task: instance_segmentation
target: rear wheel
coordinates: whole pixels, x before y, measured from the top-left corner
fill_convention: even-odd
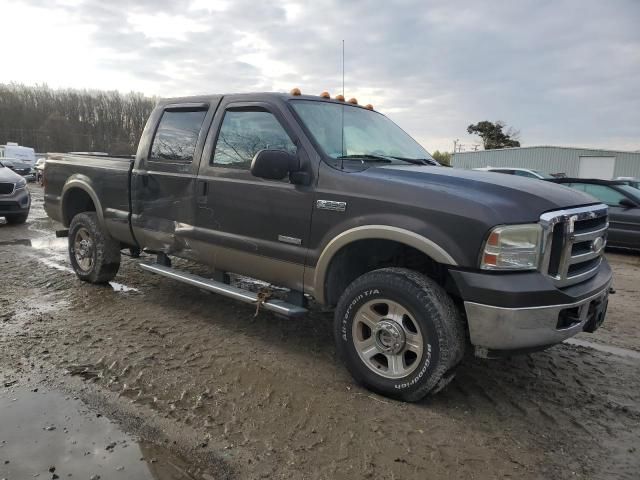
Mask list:
[[[440,286],[426,276],[410,270],[398,268],[387,268],[368,273],[355,280],[345,291],[337,306],[335,320],[335,333],[338,352],[355,379],[368,388],[381,394],[409,401],[417,401],[429,393],[438,391],[453,378],[453,369],[463,357],[466,344],[465,328],[461,317],[452,300]]]
[[[19,214],[6,215],[6,219],[9,224],[21,224],[25,223],[28,217],[28,211],[27,213]]]
[[[120,263],[120,244],[103,230],[98,223],[97,215],[93,212],[85,212],[75,215],[71,222],[69,232],[69,241],[68,245],[71,264],[76,274],[81,280],[93,283],[105,283],[113,279],[117,274]]]

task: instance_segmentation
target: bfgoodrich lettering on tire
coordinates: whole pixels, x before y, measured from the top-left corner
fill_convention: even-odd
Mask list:
[[[68,243],[70,262],[76,274],[81,280],[93,283],[105,283],[113,279],[118,271],[120,263],[120,247],[119,243],[102,230],[98,222],[97,215],[93,212],[84,212],[73,217],[70,225]]]
[[[436,389],[444,382],[443,377],[452,370],[463,357],[466,344],[465,327],[459,312],[451,299],[441,287],[432,280],[417,272],[400,268],[387,268],[370,272],[356,279],[345,291],[340,299],[336,310],[334,324],[338,352],[355,379],[368,388],[381,394],[409,401],[417,401]]]

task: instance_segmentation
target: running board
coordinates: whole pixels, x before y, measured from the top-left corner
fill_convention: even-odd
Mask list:
[[[239,288],[217,281],[177,270],[173,268],[156,264],[144,263],[140,263],[140,267],[144,270],[164,276],[209,291],[246,303],[255,304],[259,301],[257,294],[251,291]],[[278,299],[272,299],[262,302],[260,307],[279,314],[291,317],[298,317],[307,313],[307,309]]]

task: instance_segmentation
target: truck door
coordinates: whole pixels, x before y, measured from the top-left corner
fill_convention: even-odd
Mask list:
[[[312,186],[294,185],[288,179],[270,180],[254,177],[249,170],[255,153],[265,148],[286,150],[300,158],[300,163],[309,167],[308,146],[304,146],[296,123],[287,120],[289,112],[279,106],[265,102],[238,102],[225,98],[216,113],[200,165],[196,197],[196,224],[200,239],[194,245],[213,267],[219,270],[245,274],[256,278],[302,291],[305,257],[308,246],[313,197]]]
[[[150,118],[150,125],[156,125],[155,131],[144,133],[152,137],[141,140],[136,167],[132,173],[132,225],[139,243],[149,249],[182,256],[190,256],[188,244],[184,239],[184,232],[194,225],[194,200],[195,184],[200,156],[208,128],[203,128],[208,116],[209,104],[170,104],[155,112],[155,118]]]

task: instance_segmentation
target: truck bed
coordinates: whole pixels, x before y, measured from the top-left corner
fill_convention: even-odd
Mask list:
[[[61,207],[63,198],[69,195],[75,195],[91,202],[101,222],[105,223],[108,229],[115,238],[129,244],[135,244],[129,225],[129,217],[131,209],[130,180],[134,159],[129,156],[104,156],[77,154],[51,154],[46,162],[45,171],[46,192],[45,197],[45,208],[49,216],[68,227],[71,220],[76,212],[64,211]]]

